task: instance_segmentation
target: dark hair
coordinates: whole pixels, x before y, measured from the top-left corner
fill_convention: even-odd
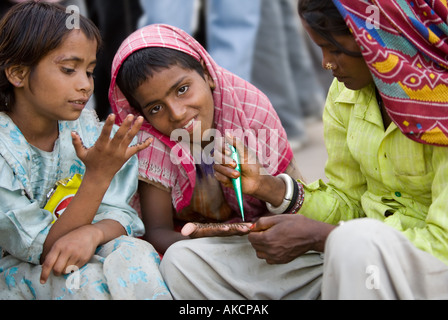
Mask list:
[[[299,0],[298,8],[299,16],[318,34],[335,46],[340,51],[350,56],[358,57],[362,57],[361,53],[348,50],[343,47],[339,42],[334,39],[334,35],[352,35],[344,19],[335,5],[332,0]]]
[[[190,70],[194,70],[205,79],[204,68],[200,62],[191,56],[183,52],[169,48],[155,47],[149,47],[137,51],[131,54],[123,63],[117,75],[116,83],[125,97],[126,97],[131,107],[141,112],[141,107],[135,100],[133,96],[138,87],[160,70],[169,68],[176,65],[182,68]]]
[[[11,111],[15,103],[14,88],[7,78],[5,72],[8,67],[16,65],[31,67],[31,71],[40,61],[44,57],[59,46],[72,30],[68,28],[66,23],[71,14],[66,12],[65,8],[59,5],[35,1],[30,1],[15,5],[7,12],[0,22],[0,111]],[[101,36],[99,30],[92,21],[80,15],[79,24],[80,30],[85,34],[87,38],[96,40],[99,49],[101,45]]]

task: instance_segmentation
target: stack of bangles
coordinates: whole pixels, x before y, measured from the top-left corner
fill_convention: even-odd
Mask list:
[[[299,211],[302,206],[304,201],[305,195],[303,184],[297,181],[288,175],[286,174],[279,174],[277,177],[281,178],[286,185],[286,192],[283,201],[281,205],[277,207],[273,207],[270,203],[266,202],[267,207],[270,212],[274,214],[284,214],[288,213],[291,214],[295,214]]]

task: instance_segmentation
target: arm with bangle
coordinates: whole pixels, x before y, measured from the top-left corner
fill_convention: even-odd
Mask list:
[[[282,173],[277,176],[279,178],[284,182],[286,187],[286,191],[283,197],[283,200],[280,206],[274,207],[270,202],[266,202],[267,207],[270,212],[274,214],[285,214],[287,213],[294,214],[298,212],[302,206],[305,198],[305,193],[303,184],[295,180],[287,174]]]
[[[305,186],[299,181],[297,181],[284,173],[275,177],[270,175],[260,176],[262,187],[252,195],[266,202],[268,210],[275,215],[260,218],[252,227],[248,238],[252,245],[256,251],[259,258],[264,259],[270,264],[281,264],[289,262],[301,255],[311,250],[321,252],[325,252],[325,245],[327,237],[336,227],[336,226],[309,218],[302,214],[297,214],[304,204],[305,194]]]

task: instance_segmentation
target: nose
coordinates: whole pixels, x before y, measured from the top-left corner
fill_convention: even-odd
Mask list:
[[[187,107],[181,103],[171,102],[167,104],[167,107],[169,111],[170,119],[173,122],[180,122],[186,119]]]
[[[329,62],[328,62],[324,65],[323,66],[323,67],[325,70],[332,71],[336,69],[336,66],[333,64]]]
[[[91,94],[92,91],[93,93],[94,83],[93,78],[86,74],[82,75],[80,75],[77,84],[78,90],[82,92],[87,94],[87,95]]]
[[[322,68],[326,70],[335,70],[337,66],[335,62],[331,59],[331,55],[325,52],[325,50],[323,50],[322,62]]]

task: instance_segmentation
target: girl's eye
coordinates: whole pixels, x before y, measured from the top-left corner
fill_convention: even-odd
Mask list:
[[[162,106],[161,105],[157,105],[152,108],[151,109],[149,112],[151,115],[157,114],[162,108]]]
[[[178,94],[181,95],[185,94],[189,89],[189,86],[183,86],[178,90]]]
[[[63,70],[61,71],[67,74],[71,74],[75,72],[75,70],[70,68],[62,67],[61,69]]]
[[[89,79],[90,78],[95,78],[94,73],[95,72],[86,72],[86,73]]]

